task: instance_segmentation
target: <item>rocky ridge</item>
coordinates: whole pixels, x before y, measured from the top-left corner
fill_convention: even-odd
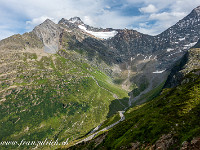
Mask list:
[[[170,75],[169,75],[164,87],[166,88],[178,86],[176,85],[181,84],[182,80],[183,80],[184,76],[193,70],[200,68],[200,45],[199,47],[200,41],[196,43],[196,45],[187,52],[186,53],[182,58],[181,60],[177,62],[171,70],[171,71]]]

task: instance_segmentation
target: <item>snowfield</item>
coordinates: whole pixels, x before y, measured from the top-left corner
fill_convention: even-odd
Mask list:
[[[85,26],[81,25],[77,26],[82,30],[98,38],[103,39],[108,39],[114,37],[118,32],[117,31],[103,32],[95,32],[87,30]]]
[[[156,71],[152,73],[162,73],[166,70],[161,70],[161,71],[156,70]]]

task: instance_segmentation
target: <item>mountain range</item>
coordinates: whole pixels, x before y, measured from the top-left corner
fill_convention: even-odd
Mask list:
[[[63,141],[68,138],[72,141],[86,135],[94,128],[102,123],[109,122],[110,119],[119,118],[117,111],[126,111],[125,114],[126,119],[96,139],[103,137],[101,142],[95,139],[91,142],[81,145],[77,145],[73,148],[87,148],[124,149],[132,148],[135,146],[139,149],[147,147],[148,143],[153,148],[159,148],[155,144],[160,140],[165,141],[165,138],[172,140],[165,148],[176,147],[180,147],[180,142],[188,140],[199,135],[199,131],[197,118],[199,107],[199,68],[200,64],[199,60],[200,14],[200,5],[188,15],[167,30],[158,35],[154,36],[143,34],[137,31],[128,29],[96,28],[85,24],[79,17],[75,17],[68,20],[63,18],[57,24],[48,19],[34,28],[32,32],[14,35],[0,41],[0,115],[0,141],[13,140],[42,140],[46,139]],[[188,119],[191,114],[194,119],[192,120]],[[187,98],[180,98],[183,93]],[[188,141],[187,147],[193,146]],[[163,123],[159,122],[165,115]],[[170,111],[175,111],[175,117]],[[25,145],[22,149],[27,149]],[[176,124],[181,125],[176,127]]]

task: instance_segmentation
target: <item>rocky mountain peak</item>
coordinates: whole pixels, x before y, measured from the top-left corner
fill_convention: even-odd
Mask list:
[[[53,20],[47,19],[45,21],[34,28],[33,30],[42,29],[55,30],[57,28],[57,24],[52,21]]]
[[[82,22],[82,21],[78,19],[74,19],[72,18],[68,20],[69,19],[62,18],[58,23],[58,24],[63,26],[64,28],[68,28],[69,30],[78,28],[78,25],[83,23]]]
[[[44,43],[44,51],[48,52],[49,53],[56,53],[58,49],[59,40],[59,36],[61,32],[61,28],[60,30],[59,26],[49,19],[46,19],[44,22],[37,26],[33,29],[33,33],[37,35],[36,36]]]
[[[55,24],[52,20],[48,19],[47,19],[41,24]]]
[[[37,26],[33,29],[33,32],[37,33],[35,34],[39,36],[37,32],[39,30],[45,32],[43,31],[48,32],[48,30],[53,31],[51,30],[56,30],[58,27],[54,22],[49,19],[46,19],[44,22]],[[40,39],[42,38],[40,37],[39,37]]]
[[[66,26],[71,27],[77,26],[83,24],[84,24],[82,20],[78,17],[74,17],[72,18],[68,19],[70,20],[63,18],[58,22],[58,24],[62,24]]]
[[[76,16],[77,17],[74,17],[69,19],[69,22],[79,24],[83,24],[83,22],[80,18]]]
[[[194,10],[199,17],[200,15],[200,6],[199,6],[194,9]]]

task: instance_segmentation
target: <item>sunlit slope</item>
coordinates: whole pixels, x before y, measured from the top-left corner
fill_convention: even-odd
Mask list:
[[[127,93],[112,83],[112,79],[97,69],[92,67],[85,62],[77,61],[74,56],[76,52],[68,51],[64,51],[67,57],[63,57],[57,54],[45,54],[40,48],[34,49],[26,49],[22,50],[14,50],[2,51],[1,55],[0,70],[0,123],[0,140],[19,140],[24,138],[27,140],[41,140],[46,138],[63,140],[75,138],[85,134],[105,119],[109,113],[111,115],[118,110],[124,109],[128,104],[129,102],[117,100],[128,96]],[[113,100],[115,105],[112,107]]]

